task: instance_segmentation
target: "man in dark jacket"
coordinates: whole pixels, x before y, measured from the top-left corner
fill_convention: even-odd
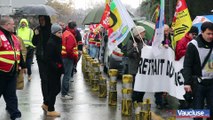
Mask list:
[[[36,55],[39,71],[40,76],[41,80],[41,85],[43,97],[43,103],[42,108],[45,110],[47,110],[48,106],[48,100],[47,102],[48,92],[48,87],[47,82],[48,82],[46,69],[47,67],[44,58],[44,53],[47,43],[48,39],[50,38],[51,32],[51,24],[50,17],[48,16],[39,16],[39,23],[40,25],[34,30],[34,34],[32,42],[35,47],[36,45]]]
[[[132,90],[133,88],[134,90],[135,78],[135,77],[138,71],[139,62],[140,62],[141,53],[141,49],[142,49],[144,44],[143,40],[145,36],[145,28],[141,26],[135,26],[137,27],[133,28],[133,32],[134,40],[133,38],[128,41],[127,45],[127,49],[128,65],[128,74],[131,74],[133,77],[133,81]],[[143,99],[145,92],[141,92],[135,91],[133,90],[132,97],[133,102],[138,102],[138,103],[143,101]]]
[[[21,44],[17,37],[13,34],[15,25],[13,19],[7,16],[5,16],[1,18],[0,23],[0,58],[2,58],[0,61],[0,98],[3,94],[4,99],[6,103],[6,109],[10,115],[10,118],[13,120],[18,119],[21,117],[21,113],[18,109],[18,101],[16,93],[16,87],[17,73],[20,64],[21,68],[26,68],[23,57],[21,53],[21,48],[20,44]]]
[[[210,109],[211,118],[209,119],[212,120],[213,118],[213,66],[213,62],[212,64],[213,58],[213,54],[212,50],[213,46],[213,23],[209,22],[206,22],[202,24],[201,29],[201,33],[196,39],[191,41],[188,46],[187,49],[184,61],[183,78],[184,76],[184,88],[187,93],[192,92],[193,96],[193,109],[204,109],[204,102],[206,98],[207,104],[207,109]],[[197,118],[199,120],[203,118]]]

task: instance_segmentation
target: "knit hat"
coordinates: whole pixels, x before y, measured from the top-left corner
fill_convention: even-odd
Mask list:
[[[198,34],[198,28],[196,26],[192,26],[188,33],[194,33]]]
[[[136,36],[140,34],[140,33],[145,31],[145,28],[141,26],[137,26],[133,28],[132,33],[133,31],[133,36]]]
[[[59,24],[55,23],[53,25],[52,23],[51,29],[51,33],[54,34],[59,31],[62,31],[62,28]]]

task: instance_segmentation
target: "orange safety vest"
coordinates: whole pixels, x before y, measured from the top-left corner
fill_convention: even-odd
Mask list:
[[[6,37],[2,31],[0,31],[0,39],[1,43],[0,50],[0,71],[6,72],[10,72],[13,67],[14,64],[17,60],[17,63],[20,63],[20,43],[18,39],[15,35],[12,34],[12,38],[14,43],[14,47],[11,45],[9,41]]]
[[[66,39],[70,34],[74,39],[76,43],[76,40],[74,36],[70,31],[66,30],[66,32],[65,30],[62,36],[62,53],[61,51],[62,56],[67,56],[66,45]],[[77,59],[78,55],[78,53],[77,44],[73,49],[73,53],[72,53],[74,57],[76,57]]]

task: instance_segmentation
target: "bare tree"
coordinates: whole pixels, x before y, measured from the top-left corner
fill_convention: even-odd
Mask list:
[[[71,18],[69,17],[73,14],[74,8],[72,7],[73,5],[72,1],[70,1],[67,3],[62,3],[54,0],[52,1],[53,0],[48,0],[48,2],[46,4],[54,8],[59,14],[58,19],[57,17],[58,21],[59,21],[67,23],[67,21]]]

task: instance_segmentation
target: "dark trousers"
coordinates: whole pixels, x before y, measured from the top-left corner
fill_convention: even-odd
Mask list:
[[[163,106],[163,92],[156,92],[154,96],[155,96],[155,104],[158,105]]]
[[[61,73],[59,72],[55,72],[48,69],[48,81],[49,79],[48,84],[48,111],[55,111],[54,104],[55,106],[56,97],[59,93],[61,88],[61,82],[60,77],[61,79]]]
[[[74,73],[77,72],[77,64],[80,59],[82,50],[81,53],[79,50],[78,53],[78,60],[76,64],[75,62],[72,70],[71,77],[73,77]]]
[[[48,105],[48,85],[47,70],[47,66],[45,62],[44,61],[37,58],[37,60],[39,71],[40,76],[41,80],[41,86],[43,98],[43,103],[46,105]]]
[[[9,113],[12,120],[15,120],[13,119],[17,118],[21,117],[21,113],[18,109],[18,101],[16,93],[16,75],[10,76],[8,76],[0,75],[0,98],[3,94],[4,99],[6,103],[6,109]]]
[[[26,62],[27,70],[27,74],[30,75],[32,74],[31,67],[33,59],[34,53],[34,48],[30,47],[27,47],[27,51]]]
[[[143,99],[145,92],[141,92],[135,91],[133,90],[132,97],[132,101],[135,102],[135,101],[138,102],[143,102]],[[135,77],[136,76],[134,73],[133,78],[132,90],[133,89],[134,89]]]
[[[210,117],[209,120],[213,120],[213,82],[208,85],[203,85],[199,83],[194,83],[193,92],[193,109],[204,109],[204,102],[206,98],[207,105],[207,109],[211,109],[210,110],[211,119]],[[202,120],[201,118],[197,118],[194,120]]]

